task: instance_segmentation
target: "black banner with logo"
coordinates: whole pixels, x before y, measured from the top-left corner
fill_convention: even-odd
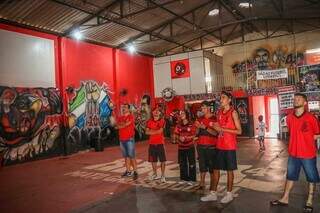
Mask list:
[[[250,136],[250,126],[249,111],[248,98],[236,98],[235,101],[235,108],[237,111],[238,112],[241,125],[242,129],[242,135],[240,136]]]

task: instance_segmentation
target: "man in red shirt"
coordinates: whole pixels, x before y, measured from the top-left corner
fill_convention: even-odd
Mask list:
[[[220,174],[220,170],[227,171],[227,192],[225,196],[221,199],[221,203],[228,203],[233,200],[233,196],[232,191],[234,179],[234,170],[237,170],[237,160],[236,156],[237,142],[236,137],[241,134],[242,130],[238,114],[232,106],[232,100],[233,98],[231,94],[227,92],[222,92],[220,99],[221,108],[217,114],[217,123],[214,124],[214,129],[219,133],[218,137],[217,148],[216,161],[214,165],[214,173],[213,171],[214,179],[214,185],[213,189],[215,193],[219,182]]]
[[[118,117],[118,121],[116,127],[117,128],[119,129],[119,133],[120,147],[121,148],[123,157],[124,157],[125,161],[126,170],[122,176],[123,177],[132,176],[135,181],[138,177],[137,169],[137,165],[135,155],[135,143],[134,139],[135,133],[134,121],[134,117],[131,113],[129,109],[130,105],[128,104],[123,104],[122,107],[122,115]],[[131,171],[131,167],[133,168],[133,172]]]
[[[318,121],[316,119],[313,115],[305,110],[305,107],[307,103],[307,98],[305,94],[299,93],[294,94],[294,113],[287,115],[287,124],[289,131],[289,135],[290,135],[288,151],[289,155],[287,169],[287,177],[285,186],[285,190],[283,196],[278,200],[274,200],[269,203],[273,206],[287,206],[289,201],[289,194],[293,186],[293,183],[299,179],[299,174],[302,167],[306,176],[306,178],[309,183],[309,191],[308,198],[306,204],[304,208],[304,212],[313,212],[313,195],[316,183],[320,182],[319,174],[317,168],[316,161],[317,163],[316,154],[316,145],[315,141],[318,135],[320,134]]]
[[[214,199],[214,196],[212,199],[213,175],[213,166],[215,158],[216,150],[217,136],[217,132],[213,129],[213,125],[216,120],[212,112],[211,114],[210,102],[206,101],[202,101],[201,110],[203,114],[203,117],[199,118],[195,123],[198,133],[197,149],[199,158],[200,182],[200,189],[205,189],[205,177],[207,172],[211,173],[210,174],[210,193],[207,195],[201,198],[201,201],[209,201]]]
[[[165,183],[166,182],[165,175],[165,166],[166,158],[164,144],[164,138],[163,131],[165,124],[165,122],[163,118],[161,118],[161,113],[159,109],[155,107],[152,111],[152,118],[147,122],[146,129],[146,134],[149,135],[149,151],[148,149],[149,154],[148,161],[152,163],[153,173],[154,174],[148,178],[151,180],[161,179],[161,182]],[[160,179],[157,175],[157,164],[158,160],[160,161],[161,165],[161,176]]]

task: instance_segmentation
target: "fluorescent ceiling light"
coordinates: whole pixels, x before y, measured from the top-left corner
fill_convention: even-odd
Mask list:
[[[239,3],[239,7],[242,8],[247,8],[252,7],[252,4],[248,2],[241,2],[243,3]]]
[[[211,16],[215,16],[219,14],[219,9],[214,9],[210,11],[209,11],[208,15]]]
[[[307,54],[312,53],[320,53],[320,48],[315,48],[317,49],[312,49],[306,50],[306,52]]]

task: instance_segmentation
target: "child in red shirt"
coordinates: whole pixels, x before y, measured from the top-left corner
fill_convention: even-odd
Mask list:
[[[187,181],[189,185],[193,185],[193,182],[197,181],[196,180],[196,169],[195,150],[194,141],[196,130],[194,126],[187,117],[187,115],[186,111],[180,111],[179,116],[179,121],[176,127],[175,128],[175,134],[177,139],[178,145],[178,160],[180,167],[180,178],[182,181],[181,183],[185,183],[183,181]]]
[[[164,138],[163,131],[165,124],[165,122],[163,118],[161,118],[161,113],[158,108],[156,108],[152,110],[152,118],[147,122],[146,129],[146,134],[150,136],[149,139],[149,154],[148,161],[151,162],[153,170],[153,175],[148,178],[151,180],[161,179],[161,182],[165,183],[166,182],[165,175],[165,167],[166,157],[164,145]],[[160,179],[157,175],[157,164],[158,160],[160,161],[161,165],[161,176]]]

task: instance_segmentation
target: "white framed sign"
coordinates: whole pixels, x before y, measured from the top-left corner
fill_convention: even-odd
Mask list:
[[[259,80],[265,80],[276,79],[287,78],[288,76],[288,72],[287,68],[281,68],[283,69],[267,70],[260,70],[256,71],[256,79]]]

